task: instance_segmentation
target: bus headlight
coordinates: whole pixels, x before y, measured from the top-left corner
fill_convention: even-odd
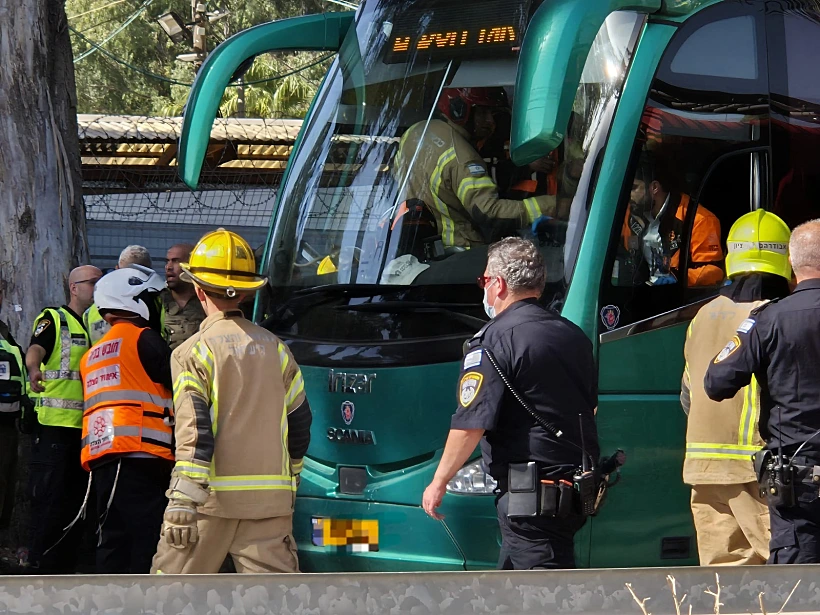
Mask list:
[[[480,458],[462,467],[449,482],[446,488],[448,493],[479,495],[491,495],[497,486],[497,482],[488,474],[483,471]]]

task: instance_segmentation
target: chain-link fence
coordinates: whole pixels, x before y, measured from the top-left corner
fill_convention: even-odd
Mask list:
[[[191,192],[177,175],[177,146],[182,124],[181,118],[159,118],[128,116],[78,115],[83,173],[83,187],[91,262],[104,269],[115,267],[120,252],[126,245],[139,244],[149,248],[156,270],[162,271],[164,254],[171,245],[182,242],[194,243],[207,231],[223,227],[241,233],[256,250],[265,242],[279,183],[302,120],[217,119],[213,128],[199,188]]]

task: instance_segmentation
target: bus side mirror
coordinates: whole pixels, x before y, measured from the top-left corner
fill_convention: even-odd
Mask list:
[[[354,20],[354,12],[348,11],[325,13],[287,19],[259,25],[236,34],[221,44],[211,52],[197,74],[185,110],[179,148],[179,172],[184,182],[191,188],[196,188],[207,149],[214,120],[225,89],[233,78],[259,54],[278,50],[299,51],[339,51],[343,40]]]
[[[511,141],[511,157],[516,166],[523,166],[538,159],[556,148],[562,142],[584,67],[595,37],[608,16],[617,10],[629,10],[645,13],[655,13],[663,8],[662,0],[551,0],[540,5],[529,25],[522,45],[516,82]],[[694,2],[700,0],[672,0],[678,3]]]

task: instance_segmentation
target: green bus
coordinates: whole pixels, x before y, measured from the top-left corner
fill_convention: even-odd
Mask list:
[[[312,439],[296,501],[294,531],[305,571],[400,571],[494,568],[500,539],[494,508],[494,480],[483,471],[478,452],[450,483],[439,522],[425,516],[419,501],[437,466],[453,412],[462,345],[486,320],[475,278],[483,272],[487,245],[452,251],[407,225],[395,226],[397,210],[407,202],[407,177],[396,176],[396,155],[407,128],[436,118],[436,103],[445,88],[503,87],[511,102],[509,156],[518,169],[555,152],[577,171],[571,180],[559,173],[560,190],[572,202],[562,223],[536,237],[549,269],[543,301],[579,325],[594,342],[599,372],[598,428],[603,453],[622,448],[629,459],[602,509],[576,536],[577,562],[586,568],[698,564],[687,487],[681,481],[686,419],[679,402],[683,342],[688,321],[724,282],[691,281],[700,237],[693,230],[697,211],[705,207],[719,219],[721,251],[732,222],[757,207],[776,212],[792,227],[820,213],[820,0],[364,0],[356,11],[299,17],[257,26],[233,37],[212,51],[194,83],[185,116],[178,163],[186,184],[196,186],[222,91],[257,54],[279,50],[329,50],[337,53],[305,120],[282,181],[261,269],[271,282],[257,300],[256,319],[287,342],[302,367],[314,416]],[[666,232],[678,249],[670,284],[655,284],[641,242],[629,236],[633,192],[647,154],[670,161],[669,193],[684,194],[700,206],[678,209],[674,232]]]

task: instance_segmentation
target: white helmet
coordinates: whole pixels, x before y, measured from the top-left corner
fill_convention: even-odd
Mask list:
[[[94,292],[94,302],[100,311],[109,310],[123,310],[141,316],[144,320],[149,320],[149,311],[145,302],[137,296],[147,291],[159,292],[165,285],[161,279],[152,269],[139,265],[134,264],[122,269],[115,270],[105,275],[97,282]]]

